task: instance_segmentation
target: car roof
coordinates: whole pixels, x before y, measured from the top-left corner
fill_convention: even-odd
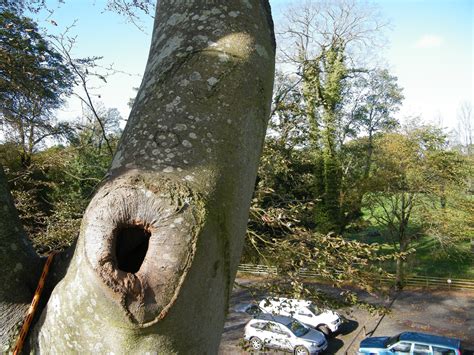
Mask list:
[[[255,317],[254,319],[259,320],[273,321],[276,322],[286,325],[296,320],[293,319],[293,318],[285,316],[270,314],[272,313],[262,313]]]
[[[281,302],[291,303],[306,304],[312,302],[305,300],[297,299],[282,297],[266,297],[261,300],[262,301],[269,301],[277,303],[283,303]]]
[[[281,305],[286,304],[292,307],[307,307],[312,304],[311,301],[302,300],[294,299],[279,297],[269,297],[261,300],[259,303],[262,307],[273,306],[277,306]]]
[[[401,341],[406,341],[423,342],[432,345],[446,346],[456,348],[460,347],[460,339],[449,338],[441,336],[415,332],[404,332],[400,334],[399,339]]]
[[[248,309],[252,307],[255,307],[260,308],[257,304],[253,303],[239,303],[233,307],[234,311],[239,312],[244,312]]]

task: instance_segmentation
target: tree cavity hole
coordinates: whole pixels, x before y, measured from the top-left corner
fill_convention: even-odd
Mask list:
[[[138,272],[143,262],[147,252],[151,235],[151,233],[142,226],[124,226],[118,230],[116,240],[116,257],[118,265],[118,269],[130,273],[134,273]]]

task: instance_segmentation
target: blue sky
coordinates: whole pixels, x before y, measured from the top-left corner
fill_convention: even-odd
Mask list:
[[[390,22],[390,27],[385,33],[387,45],[380,54],[389,70],[398,77],[400,85],[404,88],[405,101],[399,117],[421,116],[423,120],[438,123],[451,128],[456,124],[456,112],[461,102],[466,101],[474,102],[474,6],[473,0],[378,0],[373,2],[378,6],[382,17]],[[70,33],[77,35],[77,45],[73,53],[79,57],[98,55],[103,57],[103,65],[114,63],[115,68],[132,75],[117,74],[109,79],[108,84],[100,88],[101,99],[107,107],[117,107],[125,118],[128,114],[127,100],[134,95],[133,87],[139,86],[146,62],[150,40],[151,18],[143,18],[143,31],[139,30],[117,14],[103,11],[106,0],[69,0],[57,9],[51,17],[59,26],[47,25],[48,31],[59,31],[77,20],[76,25]],[[288,4],[296,4],[301,1],[270,0],[275,23],[278,24],[284,17],[284,10]],[[61,117],[78,116],[78,103],[72,100],[68,108],[61,113]],[[40,20],[46,18],[46,14],[40,14]]]
[[[474,61],[473,53],[474,49],[473,37],[474,31],[473,0],[386,0],[380,2],[381,9],[393,25],[393,30],[388,33],[389,45],[385,55],[389,67],[395,75],[399,76],[399,82],[405,90],[405,103],[401,114],[408,115],[420,115],[427,120],[441,120],[443,124],[452,127],[455,123],[457,109],[461,101],[469,101],[474,103],[473,81]]]

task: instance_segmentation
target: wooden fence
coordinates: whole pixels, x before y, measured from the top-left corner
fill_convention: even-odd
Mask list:
[[[450,289],[457,289],[474,290],[474,280],[465,279],[445,278],[422,276],[407,276],[405,279],[405,285],[415,287],[445,288]],[[273,266],[246,264],[241,264],[238,268],[238,272],[247,274],[266,275],[278,275],[277,267]],[[300,276],[311,279],[321,279],[320,275],[313,271],[305,269],[300,269],[299,274]],[[379,281],[386,284],[393,284],[395,281],[395,275],[391,274],[387,276],[381,276],[373,281]]]

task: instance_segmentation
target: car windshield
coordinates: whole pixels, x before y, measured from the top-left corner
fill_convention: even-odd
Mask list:
[[[251,306],[247,308],[245,312],[250,315],[255,316],[261,313],[261,311],[259,307],[255,305],[251,305]]]
[[[299,322],[297,321],[292,321],[291,323],[287,324],[287,326],[295,336],[299,337],[308,333],[309,329]]]
[[[317,316],[322,313],[321,312],[315,305],[310,304],[309,306],[308,304],[308,309],[316,316]]]
[[[385,344],[385,347],[388,347],[394,344],[399,341],[399,335],[398,335],[388,338]]]

